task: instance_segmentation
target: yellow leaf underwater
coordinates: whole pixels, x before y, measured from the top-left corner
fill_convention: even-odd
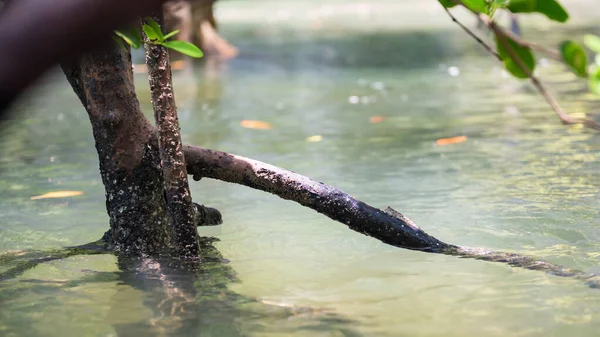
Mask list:
[[[81,195],[84,193],[81,191],[57,191],[55,192],[51,192],[41,195],[31,197],[30,200],[46,199],[53,198],[62,198],[76,196]]]
[[[309,142],[319,142],[323,140],[323,137],[320,135],[316,135],[308,137],[307,137],[306,141]]]
[[[369,119],[370,123],[377,124],[375,123],[380,123],[384,121],[385,117],[381,116],[371,116]]]
[[[240,120],[240,125],[245,128],[254,129],[260,129],[264,130],[272,128],[271,124],[268,123],[263,121],[253,120],[242,120],[241,122]]]
[[[446,138],[442,138],[435,141],[436,145],[447,145],[459,143],[463,142],[467,140],[467,137],[465,136],[458,136],[456,137]]]

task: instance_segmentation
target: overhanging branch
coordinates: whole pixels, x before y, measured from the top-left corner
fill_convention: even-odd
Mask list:
[[[429,235],[406,219],[394,216],[360,201],[339,190],[296,173],[254,160],[227,153],[185,145],[184,150],[188,173],[192,175],[195,180],[206,177],[243,185],[274,194],[284,199],[297,202],[346,225],[351,229],[361,233],[378,239],[385,243],[399,247],[427,252],[440,253],[457,247],[444,243]]]
[[[494,262],[498,262],[525,269],[543,271],[552,275],[574,278],[585,282],[591,287],[600,287],[600,276],[593,274],[585,273],[540,260],[536,258],[514,253],[496,252],[485,249],[464,247],[446,243],[431,236],[415,225],[410,219],[388,207],[385,211],[373,207],[335,188],[301,175],[263,162],[223,152],[185,145],[184,150],[188,174],[192,174],[195,181],[205,177],[242,185],[274,194],[284,199],[293,201],[312,209],[346,225],[353,230],[394,246],[407,249],[462,257]]]
[[[545,88],[539,78],[532,73],[509,44],[507,43],[507,39],[511,39],[520,46],[533,49],[539,51],[564,64],[564,61],[558,52],[549,49],[544,47],[527,41],[500,26],[492,19],[483,14],[476,12],[468,7],[460,0],[451,0],[455,3],[463,7],[474,15],[481,22],[487,26],[490,30],[496,34],[499,42],[506,50],[515,63],[527,76],[535,87],[551,107],[562,123],[566,125],[575,124],[580,124],[591,129],[600,131],[600,124],[588,118],[577,118],[570,115],[563,109],[555,98]],[[449,9],[442,5],[444,9],[452,20],[460,26],[467,34],[473,38],[491,54],[501,61],[502,59],[497,52],[493,50],[490,46],[477,36],[469,29],[457,20],[452,14]]]

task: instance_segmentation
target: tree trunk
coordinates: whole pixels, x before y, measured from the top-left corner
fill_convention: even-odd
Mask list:
[[[107,209],[110,219],[109,241],[119,252],[134,255],[159,255],[173,252],[173,243],[191,242],[194,247],[198,242],[197,232],[185,226],[189,238],[177,237],[173,240],[173,227],[165,199],[161,166],[165,166],[175,157],[178,164],[187,164],[187,170],[196,180],[207,177],[240,184],[272,193],[286,199],[298,202],[348,226],[352,230],[371,236],[388,244],[403,248],[503,263],[532,270],[541,270],[554,275],[573,277],[585,281],[589,286],[599,287],[599,276],[584,273],[518,254],[476,249],[448,244],[426,233],[406,217],[390,208],[383,211],[366,204],[337,189],[287,170],[236,155],[189,146],[181,147],[177,123],[169,124],[167,129],[162,124],[170,118],[172,122],[176,121],[168,59],[163,57],[166,51],[148,51],[157,58],[151,78],[154,103],[158,111],[159,131],[150,125],[141,112],[134,88],[130,54],[115,45],[83,56],[75,63],[62,66],[73,88],[88,112],[99,157],[101,176],[106,189]],[[166,185],[179,180],[175,193],[181,192],[180,187],[187,186],[184,168],[165,174],[170,177]],[[200,221],[218,219],[213,224],[220,223],[220,215],[217,211],[197,205]],[[176,155],[165,157],[161,164],[157,134],[168,137],[161,142],[164,151],[176,137],[172,150]]]
[[[137,255],[159,255],[171,250],[171,221],[168,215],[163,190],[163,183],[157,139],[154,130],[142,113],[135,93],[130,54],[122,50],[116,44],[85,55],[72,64],[63,64],[63,69],[69,81],[88,113],[91,123],[100,165],[100,170],[106,193],[106,206],[110,221],[109,238],[113,248],[122,253]]]
[[[174,246],[178,251],[179,257],[194,258],[200,257],[198,236],[196,226],[195,208],[192,203],[182,145],[172,80],[171,68],[167,49],[162,46],[146,43],[146,60],[156,124],[158,128],[158,141],[167,207],[172,219]],[[162,11],[153,18],[164,30],[164,23]]]

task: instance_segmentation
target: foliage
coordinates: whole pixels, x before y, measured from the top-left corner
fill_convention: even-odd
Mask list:
[[[148,17],[145,24],[142,25],[141,30],[136,27],[130,27],[115,31],[116,36],[115,41],[124,48],[122,41],[124,41],[130,46],[135,49],[139,49],[143,42],[142,31],[147,36],[149,41],[146,41],[146,43],[163,46],[194,58],[201,58],[203,55],[202,51],[194,45],[184,41],[168,40],[178,34],[178,30],[165,34],[164,34],[158,22]]]
[[[591,91],[597,94],[600,94],[600,37],[593,35],[585,35],[584,38],[584,43],[591,51],[595,53],[595,60],[594,64],[591,68],[589,75],[589,86]]]
[[[514,76],[518,78],[529,78],[529,74],[533,73],[535,66],[535,57],[530,47],[525,47],[520,45],[512,39],[496,34],[497,51],[504,63],[506,69]],[[509,52],[502,42],[504,38],[507,44],[527,68],[528,72],[525,72],[518,63],[518,61],[513,58],[513,54]]]
[[[573,71],[577,76],[582,77],[587,77],[587,56],[583,47],[579,44],[571,40],[567,40],[562,43],[560,47],[561,54],[565,63],[570,66]]]
[[[480,16],[486,16],[495,26],[494,16],[498,10],[505,11],[515,14],[529,14],[534,13],[541,14],[554,21],[563,23],[569,20],[569,14],[557,0],[437,0],[446,8],[451,8],[461,4],[470,11]],[[572,40],[563,41],[558,46],[562,60],[576,76],[588,79],[590,91],[600,94],[600,37],[592,35],[586,35],[583,40],[586,47],[596,55],[594,61],[591,65],[587,62],[595,55],[588,55],[582,44]],[[516,78],[526,79],[531,77],[535,68],[535,54],[532,48],[533,44],[525,41],[515,41],[509,34],[505,34],[500,31],[495,31],[496,44],[498,56],[503,62],[507,71]],[[510,53],[507,48],[511,49]]]

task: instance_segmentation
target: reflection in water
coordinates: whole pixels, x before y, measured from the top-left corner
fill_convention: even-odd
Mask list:
[[[150,318],[133,323],[114,324],[117,335],[122,336],[249,336],[257,332],[277,334],[293,331],[310,330],[312,336],[335,333],[340,336],[360,336],[350,327],[353,322],[338,315],[317,309],[307,308],[291,308],[273,304],[269,304],[237,294],[229,289],[229,284],[236,281],[233,271],[225,262],[215,248],[209,242],[203,244],[203,262],[198,264],[166,259],[159,261],[151,259],[119,259],[119,278],[121,282],[143,291],[141,298],[145,307],[151,311]],[[119,318],[123,313],[123,304],[128,302],[129,292],[118,292],[110,299],[113,303],[109,317]]]
[[[306,336],[332,335],[353,337],[361,335],[352,328],[356,322],[324,309],[292,306],[246,297],[230,290],[230,283],[238,281],[232,269],[212,245],[212,238],[202,238],[203,261],[199,264],[170,259],[128,258],[118,257],[119,272],[103,272],[86,269],[80,271],[85,275],[74,280],[24,278],[4,280],[0,285],[0,330],[3,336],[53,336],[78,335],[74,332],[67,334],[35,324],[40,321],[39,312],[75,304],[64,298],[67,293],[78,294],[81,287],[91,286],[99,288],[117,282],[117,290],[107,299],[97,298],[100,309],[103,301],[108,301],[109,306],[106,311],[106,322],[111,324],[117,336],[220,336],[224,337],[247,336],[263,333],[274,335],[285,335],[289,333],[306,331]],[[88,320],[90,312],[76,312],[70,317],[76,321]],[[14,318],[6,308],[20,312]],[[32,309],[26,309],[27,303],[37,303]],[[95,305],[92,299],[84,305]],[[91,293],[77,295],[89,297]]]

